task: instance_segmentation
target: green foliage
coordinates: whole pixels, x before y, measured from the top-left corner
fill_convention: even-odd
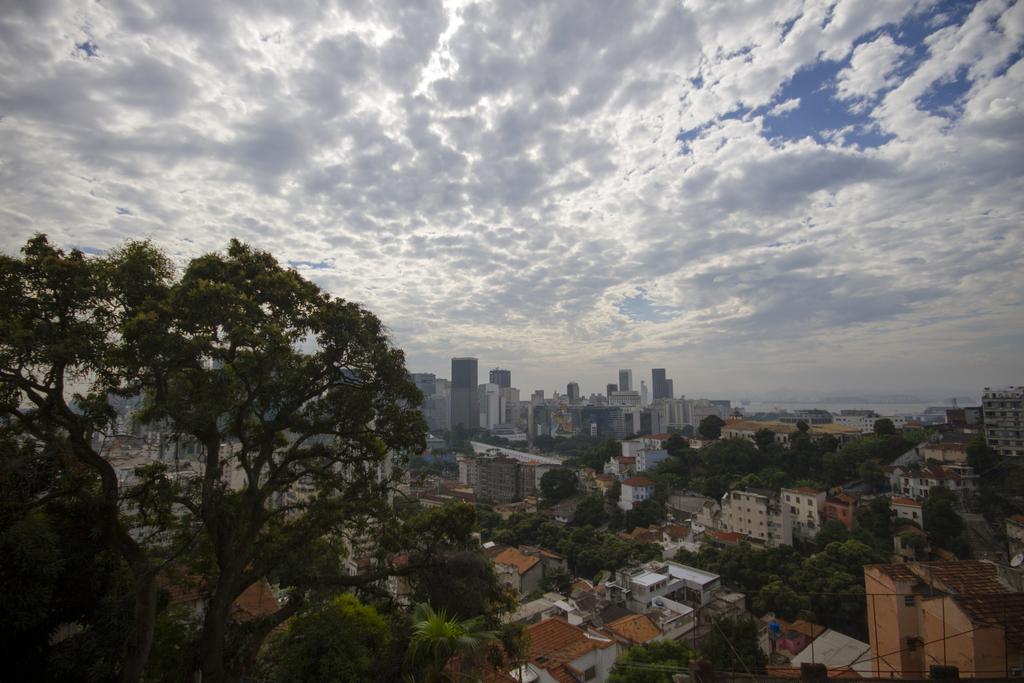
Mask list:
[[[566,570],[560,569],[556,569],[547,572],[541,582],[541,588],[545,591],[549,591],[565,595],[569,595],[574,577]]]
[[[448,670],[447,665],[458,655],[461,663],[470,664],[484,660],[486,646],[498,639],[498,633],[487,628],[484,621],[479,618],[463,620],[448,616],[444,609],[436,610],[427,603],[418,603],[414,609],[412,635],[406,657],[414,680],[430,683],[460,680],[460,672]]]
[[[833,542],[838,542],[842,543],[850,539],[850,532],[845,525],[836,520],[828,520],[819,530],[815,538],[815,542],[818,548],[823,549]]]
[[[931,487],[928,497],[922,505],[922,511],[924,528],[932,542],[940,546],[962,554],[965,545],[957,542],[964,529],[964,524],[956,509],[958,501],[957,496],[954,492],[943,486]]]
[[[547,471],[543,474],[540,481],[540,489],[543,499],[549,503],[555,503],[575,495],[577,488],[577,479],[574,470],[558,468]]]
[[[576,507],[572,524],[575,526],[583,526],[602,527],[608,520],[608,515],[606,511],[606,503],[604,498],[599,495],[591,495],[582,499]]]
[[[876,435],[894,435],[898,433],[892,420],[888,418],[880,418],[874,422],[873,430]]]
[[[372,606],[363,604],[352,595],[341,594],[322,607],[293,618],[283,633],[271,641],[262,660],[268,675],[276,680],[312,682],[325,681],[352,682],[378,680],[377,660],[386,649],[389,636],[388,624]]]
[[[673,673],[684,673],[688,671],[689,662],[693,657],[693,652],[686,644],[676,641],[655,641],[642,645],[632,646],[616,663],[608,679],[609,683],[671,683]]]
[[[146,680],[151,682],[187,680],[191,669],[194,644],[199,635],[200,621],[191,605],[170,605],[157,616],[154,632],[154,644],[146,669]]]
[[[754,442],[760,451],[765,452],[775,445],[775,432],[766,428],[764,428],[757,431],[754,435]]]
[[[745,671],[758,672],[763,670],[766,659],[758,644],[758,629],[757,622],[748,616],[716,619],[710,632],[700,646],[700,656],[713,664],[716,670],[725,671]]]
[[[625,512],[624,528],[630,530],[640,527],[646,527],[661,522],[665,516],[664,505],[660,502],[654,499],[649,499],[633,505],[632,509]]]
[[[726,424],[718,415],[708,415],[700,421],[697,431],[700,436],[706,439],[720,439],[722,427]]]

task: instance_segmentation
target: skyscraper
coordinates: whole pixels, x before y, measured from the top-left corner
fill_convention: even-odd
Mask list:
[[[666,372],[664,368],[654,368],[652,371],[652,399],[657,400],[663,398],[671,398],[671,392],[666,385]]]
[[[466,429],[474,429],[479,426],[478,383],[478,362],[475,357],[452,358],[451,401],[451,428],[460,425]]]
[[[578,403],[580,396],[580,392],[578,383],[574,382],[570,382],[567,384],[566,391],[567,397],[570,403]]]
[[[613,392],[618,391],[618,385],[614,384],[607,384],[606,389],[606,396],[610,397]]]
[[[632,373],[631,369],[620,369],[618,372],[618,391],[633,391],[632,378]]]
[[[649,392],[646,382],[643,380],[641,380],[640,385],[641,405],[646,406],[650,403],[650,399]]]
[[[509,369],[493,368],[489,374],[489,382],[496,385],[502,389],[511,387],[511,373]]]

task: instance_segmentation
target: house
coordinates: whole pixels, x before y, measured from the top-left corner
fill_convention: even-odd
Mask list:
[[[1000,678],[1009,676],[1024,667],[1024,593],[1012,591],[1001,579],[995,563],[973,560],[865,565],[864,570],[870,648],[876,655],[871,673],[878,677],[926,677],[933,664],[956,666],[963,677]]]
[[[902,467],[894,467],[890,477],[890,483],[894,493],[916,499],[926,499],[931,488],[942,485],[951,490],[964,500],[976,494],[978,487],[978,476],[969,465],[947,465],[945,466],[931,466],[922,468]]]
[[[210,596],[209,587],[205,579],[179,568],[172,568],[161,572],[156,579],[157,587],[165,593],[170,604],[183,605],[192,609],[199,618],[205,614]],[[267,579],[261,578],[243,590],[231,606],[230,617],[234,623],[242,623],[273,614],[280,609],[280,605]]]
[[[511,673],[521,680],[539,683],[562,683],[580,681],[600,683],[607,680],[618,656],[620,647],[613,638],[596,634],[558,617],[553,617],[527,627],[524,632],[527,663],[521,670]]]
[[[643,612],[653,607],[674,607],[677,612],[688,613],[682,607],[693,608],[706,606],[721,588],[721,576],[672,561],[648,562],[638,567],[620,569],[608,586],[611,601],[635,612]]]
[[[653,620],[646,614],[634,614],[611,621],[605,624],[604,629],[609,632],[613,637],[626,647],[645,644],[657,640],[663,639],[663,632]]]
[[[836,495],[827,497],[823,506],[824,521],[826,522],[835,520],[841,523],[848,529],[852,530],[856,524],[855,514],[857,506],[858,497],[850,494],[841,492]]]
[[[931,551],[926,534],[920,527],[907,523],[897,525],[893,531],[894,561],[909,562],[909,561],[925,559]]]
[[[766,429],[773,433],[775,442],[784,445],[788,445],[794,435],[800,431],[796,424],[772,421],[736,420],[728,422],[722,429],[721,438],[735,438],[755,442],[757,433]],[[859,428],[837,424],[816,424],[809,427],[808,435],[811,439],[816,441],[830,437],[834,438],[841,444],[860,438],[863,434]]]
[[[627,479],[622,482],[621,488],[620,499],[618,504],[620,508],[626,511],[632,510],[635,505],[649,499],[654,495],[655,485],[652,480],[642,475],[638,475]]]
[[[894,496],[890,502],[892,513],[896,521],[903,520],[907,520],[924,528],[922,508],[921,504],[914,500],[906,497],[898,496]]]
[[[799,538],[803,540],[813,540],[821,527],[826,497],[826,491],[807,487],[785,488],[780,490],[781,505],[789,508],[789,514],[792,537]]]
[[[609,474],[619,479],[626,477],[636,472],[636,456],[617,456],[612,458],[605,464],[604,473]]]
[[[760,619],[759,644],[763,652],[768,655],[771,661],[790,661],[792,657],[800,653],[815,638],[825,631],[825,627],[802,620],[798,620],[791,623],[785,620],[770,614]]]
[[[865,677],[871,677],[873,669],[873,657],[870,645],[834,630],[828,629],[810,641],[809,645],[791,659],[790,665],[798,670],[803,663],[814,664],[823,664],[829,669],[843,669],[852,670]]]
[[[538,588],[544,575],[540,558],[522,552],[518,549],[509,547],[505,549],[493,558],[495,569],[500,583],[516,591],[521,595],[529,594]]]
[[[663,449],[644,449],[637,452],[635,458],[635,472],[644,472],[653,470],[657,464],[665,460],[669,457],[667,451]]]
[[[574,497],[562,501],[544,510],[543,513],[558,522],[563,524],[567,524],[573,521],[576,509],[583,499],[582,497]]]

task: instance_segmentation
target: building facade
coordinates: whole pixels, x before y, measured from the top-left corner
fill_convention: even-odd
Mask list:
[[[986,443],[1002,457],[1017,457],[1024,456],[1024,386],[1010,386],[1002,388],[985,388],[982,401],[984,428]]]
[[[462,357],[452,359],[452,372],[450,396],[451,416],[450,423],[452,428],[459,426],[465,429],[475,429],[479,427],[478,385],[478,362],[476,358]]]

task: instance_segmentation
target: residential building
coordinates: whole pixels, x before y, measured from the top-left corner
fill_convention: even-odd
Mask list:
[[[521,595],[527,595],[537,589],[544,575],[544,569],[540,558],[534,555],[529,555],[513,547],[508,547],[492,559],[500,583],[514,590]]]
[[[754,442],[757,432],[766,429],[773,432],[775,441],[783,445],[789,445],[792,437],[799,432],[798,425],[777,421],[728,420],[722,431],[722,438],[738,438]],[[808,435],[811,439],[816,441],[830,436],[838,440],[841,444],[862,437],[861,430],[839,424],[826,424],[809,425]]]
[[[898,496],[894,496],[890,502],[892,513],[896,521],[905,520],[912,522],[924,530],[922,507],[921,504],[910,498]]]
[[[654,493],[655,485],[653,481],[643,475],[638,475],[622,481],[620,499],[618,504],[620,508],[626,511],[633,509],[634,505],[638,504],[651,498]]]
[[[496,503],[507,503],[517,501],[535,493],[537,489],[537,470],[546,466],[537,463],[525,462],[514,458],[493,454],[482,454],[472,457],[458,456],[460,482],[469,485],[480,499]]]
[[[643,449],[636,452],[635,459],[635,464],[636,472],[646,472],[654,469],[657,464],[665,460],[669,457],[667,451],[663,449]]]
[[[478,362],[476,358],[463,357],[461,358],[452,358],[452,372],[450,404],[451,408],[451,427],[460,426],[466,430],[479,428],[479,420],[477,368]]]
[[[884,416],[870,410],[843,410],[840,414],[833,417],[833,422],[838,425],[854,428],[865,434],[874,432],[875,423],[880,419],[888,419],[892,421],[897,430],[903,429],[907,426],[908,418],[904,416],[890,415]]]
[[[618,388],[619,391],[633,391],[632,374],[632,369],[620,369],[618,372],[618,379],[619,377]]]
[[[489,371],[489,383],[497,385],[500,389],[506,389],[511,387],[511,371],[507,369],[495,368]]]
[[[519,670],[511,672],[513,679],[535,683],[564,683],[568,681],[581,681],[600,683],[607,681],[621,648],[614,639],[571,624],[561,617],[553,617],[527,627],[524,633],[528,663]]]
[[[857,504],[857,497],[846,493],[840,493],[836,495],[827,497],[823,507],[825,522],[835,520],[843,524],[846,528],[851,530],[855,527],[856,523],[855,513]]]
[[[982,399],[983,418],[986,443],[1001,456],[1008,457],[1024,456],[1024,386],[1009,386],[1001,388],[985,388]]]
[[[789,508],[792,537],[804,540],[813,540],[822,524],[826,495],[826,491],[805,487],[796,488],[782,488],[780,492],[781,504]]]
[[[916,499],[926,499],[932,487],[941,485],[951,490],[959,496],[961,500],[966,500],[977,493],[979,477],[969,465],[947,465],[920,468],[895,466],[889,476],[892,492]]]
[[[792,527],[790,506],[781,504],[779,493],[766,489],[749,488],[745,490],[732,490],[723,495],[721,502],[721,514],[719,526],[722,530],[744,534],[769,546],[792,545]]]
[[[650,642],[664,639],[664,633],[654,621],[646,614],[632,614],[610,621],[603,628],[608,632],[625,647],[630,647],[636,645],[643,645]]]
[[[857,677],[870,677],[872,673],[872,656],[870,644],[853,638],[840,632],[830,629],[826,629],[790,660],[790,666],[799,670],[802,664],[824,664],[829,671],[853,671]]]
[[[864,567],[868,634],[872,651],[875,655],[872,674],[877,677],[925,678],[933,665],[957,667],[961,678],[1001,678],[1019,674],[1024,667],[1024,593],[1012,591],[1001,581],[997,566],[993,563],[974,560],[870,565]]]

